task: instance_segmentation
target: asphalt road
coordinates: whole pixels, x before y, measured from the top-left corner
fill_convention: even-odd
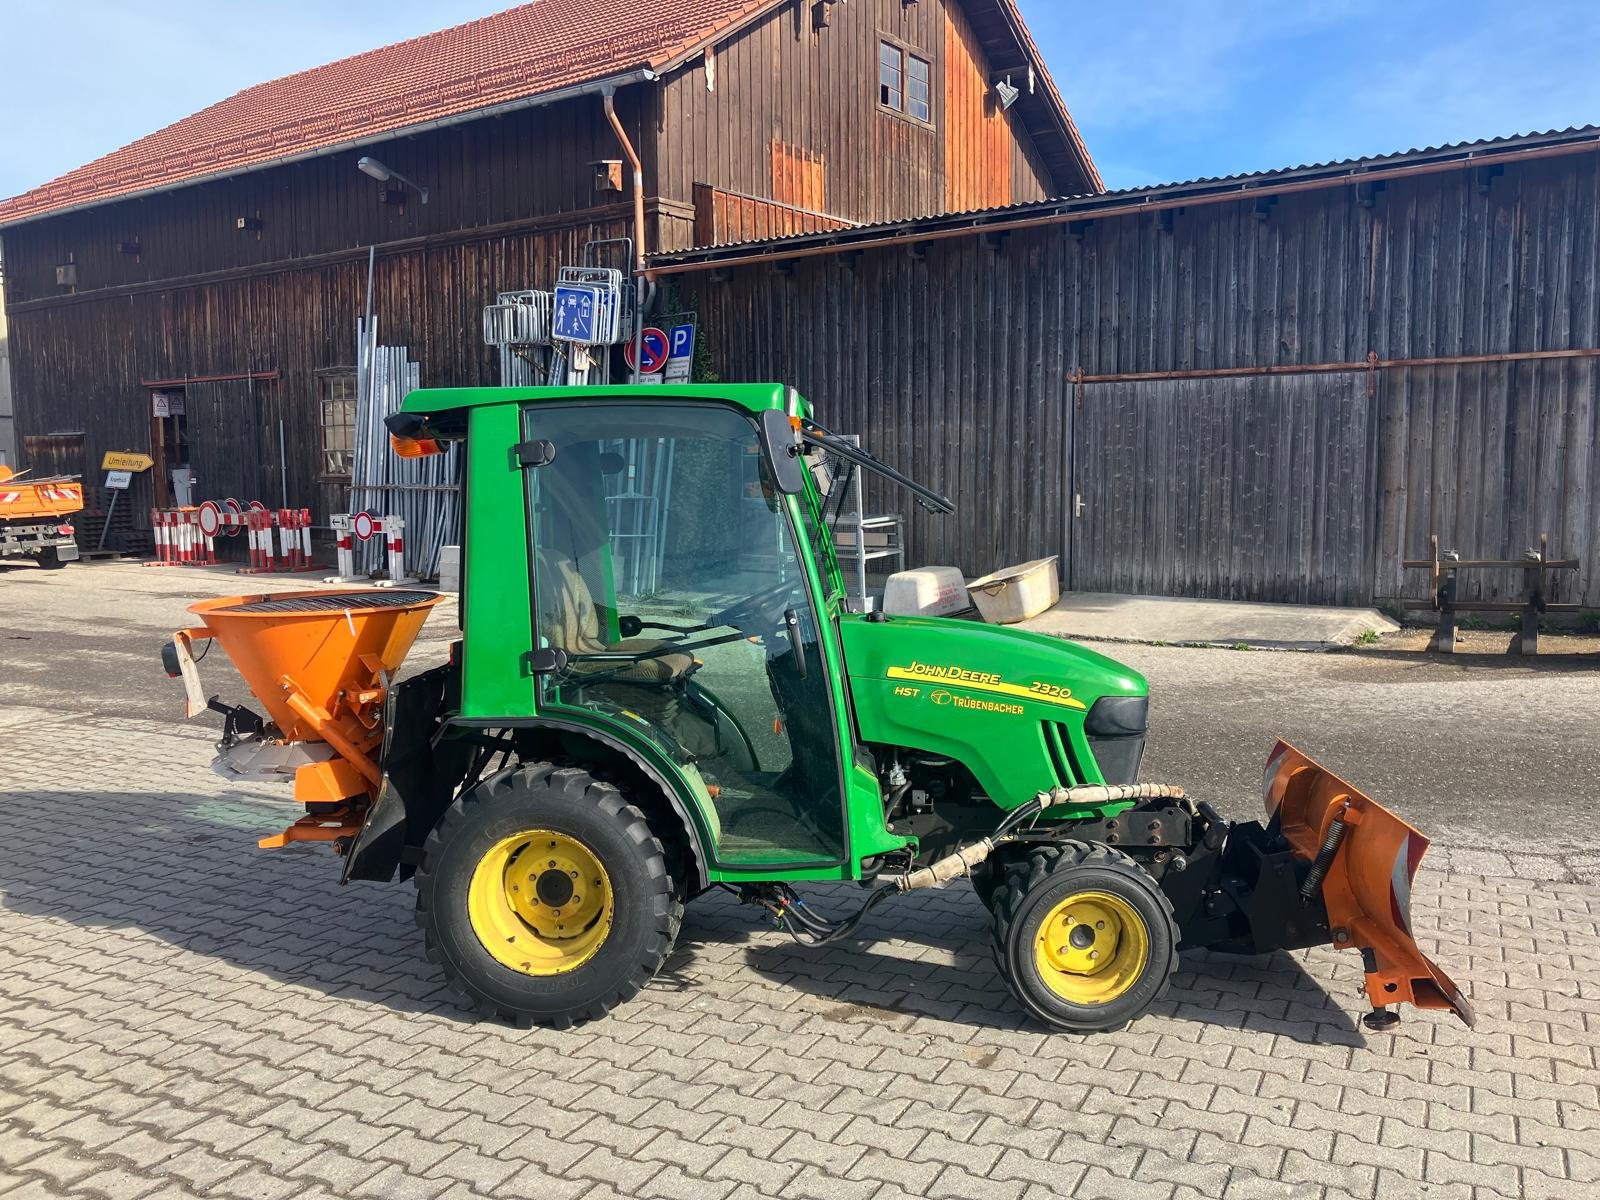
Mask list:
[[[1443,661],[1415,655],[1316,654],[1120,645],[1097,647],[1147,675],[1153,689],[1153,725],[1142,778],[1179,783],[1234,817],[1256,812],[1263,764],[1276,738],[1288,739],[1456,851],[1557,856],[1582,878],[1600,877],[1600,858],[1588,836],[1600,778],[1600,749],[1589,728],[1600,705],[1600,662],[1477,657]],[[181,690],[159,668],[159,647],[170,631],[187,623],[186,605],[205,596],[306,586],[300,579],[242,580],[235,575],[107,563],[44,572],[29,564],[0,566],[0,701],[6,707],[180,722]],[[411,662],[438,661],[455,629],[452,601],[436,609]],[[221,654],[212,654],[201,667],[208,688],[240,701],[248,696]],[[94,749],[84,746],[86,770]]]

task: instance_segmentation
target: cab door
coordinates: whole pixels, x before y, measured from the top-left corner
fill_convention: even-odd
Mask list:
[[[564,650],[568,667],[543,681],[540,708],[596,711],[653,741],[703,788],[718,823],[714,856],[724,866],[789,868],[838,865],[847,858],[839,730],[815,606],[789,519],[787,500],[772,488],[753,422],[744,411],[713,403],[530,405],[524,413],[524,436],[549,442],[555,454],[530,474],[537,645]]]

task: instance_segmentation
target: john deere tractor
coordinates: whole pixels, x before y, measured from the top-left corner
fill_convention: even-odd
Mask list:
[[[913,891],[965,877],[990,911],[997,974],[1028,1014],[1064,1031],[1112,1030],[1145,1012],[1166,988],[1184,947],[1252,953],[1325,944],[1361,951],[1374,1023],[1392,1021],[1399,1001],[1471,1015],[1456,986],[1419,952],[1408,927],[1408,888],[1426,839],[1295,749],[1279,744],[1268,763],[1265,821],[1233,825],[1177,787],[1137,780],[1150,710],[1146,681],[1117,662],[1073,643],[977,622],[850,610],[829,531],[831,511],[865,470],[939,513],[952,504],[815,423],[806,401],[782,385],[418,390],[388,422],[395,452],[462,456],[465,506],[459,636],[446,661],[396,680],[434,595],[400,590],[316,591],[204,601],[167,651],[168,673],[185,678],[191,716],[209,707],[226,716],[216,769],[238,778],[291,780],[306,814],[263,845],[324,840],[342,857],[344,880],[415,880],[417,916],[431,960],[481,1009],[511,1021],[562,1026],[599,1016],[638,993],[671,952],[687,902],[715,887],[731,890],[802,942],[848,939],[866,915]],[[190,648],[211,637],[221,641],[266,711],[205,699]],[[856,880],[868,888],[826,916],[795,885]]]

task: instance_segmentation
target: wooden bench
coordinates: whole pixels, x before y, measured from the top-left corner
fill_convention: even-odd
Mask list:
[[[1577,559],[1550,559],[1547,534],[1541,534],[1539,549],[1528,549],[1520,560],[1463,560],[1456,551],[1440,552],[1437,534],[1430,537],[1431,558],[1402,561],[1405,569],[1425,569],[1431,571],[1432,597],[1428,600],[1407,600],[1402,603],[1406,609],[1436,611],[1439,615],[1438,630],[1429,648],[1448,654],[1454,651],[1458,612],[1497,612],[1521,614],[1521,626],[1507,653],[1536,655],[1540,618],[1548,613],[1579,612],[1580,604],[1549,601],[1548,572],[1579,569]],[[1464,601],[1457,598],[1458,571],[1474,569],[1522,570],[1523,574],[1523,598],[1519,601]]]

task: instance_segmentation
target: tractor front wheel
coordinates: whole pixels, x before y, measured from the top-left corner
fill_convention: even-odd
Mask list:
[[[427,840],[417,878],[417,921],[424,933],[428,956],[481,1011],[524,1026],[536,1023],[564,1028],[602,1015],[634,996],[659,968],[674,944],[683,912],[680,893],[669,872],[664,849],[642,813],[617,788],[577,768],[541,762],[490,780],[451,806]]]
[[[1153,878],[1128,856],[1100,844],[1065,842],[1034,847],[1027,855],[1008,864],[991,900],[994,954],[999,971],[1019,1003],[1032,1015],[1055,1028],[1081,1033],[1117,1030],[1145,1012],[1165,991],[1176,968],[1179,937],[1171,906]]]

